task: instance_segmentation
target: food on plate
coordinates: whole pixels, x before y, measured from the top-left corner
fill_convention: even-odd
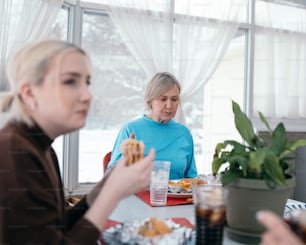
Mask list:
[[[169,187],[178,187],[184,189],[191,189],[191,183],[193,183],[197,185],[204,184],[206,183],[206,181],[202,179],[198,178],[184,178],[178,181],[170,180],[169,181],[168,183]]]
[[[132,138],[128,138],[122,142],[120,146],[122,154],[127,157],[128,160],[127,163],[128,166],[140,160],[144,157],[144,151],[145,147],[143,142],[142,141],[138,141]]]
[[[140,228],[138,232],[138,234],[143,236],[146,237],[154,237],[159,236],[173,232],[172,231],[172,229],[168,227],[168,225],[163,220],[153,217],[152,216],[149,220],[145,221],[145,222]]]
[[[208,183],[204,180],[199,178],[194,178],[196,179],[193,179],[191,183],[194,185],[200,185]]]

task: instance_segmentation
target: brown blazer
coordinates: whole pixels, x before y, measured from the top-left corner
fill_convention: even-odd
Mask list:
[[[96,244],[99,234],[99,232],[92,223],[82,217],[88,208],[84,198],[80,203],[70,210],[65,208],[63,188],[57,158],[55,153],[51,146],[52,141],[38,126],[31,128],[21,123],[10,123],[0,130],[0,244],[7,244],[11,245],[20,244]]]

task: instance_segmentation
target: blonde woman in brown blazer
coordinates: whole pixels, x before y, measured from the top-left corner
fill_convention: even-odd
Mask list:
[[[149,185],[151,168],[154,157],[153,149],[146,158],[131,166],[126,166],[125,158],[100,183],[71,210],[66,209],[64,203],[64,196],[57,158],[51,144],[56,137],[79,129],[84,126],[91,100],[91,95],[88,89],[90,84],[91,72],[90,59],[84,51],[75,45],[60,41],[43,41],[23,47],[14,57],[10,63],[8,74],[12,87],[12,91],[1,104],[1,111],[10,113],[10,120],[0,131],[0,244],[95,244],[103,227],[111,213],[121,199],[131,194],[144,189]]]

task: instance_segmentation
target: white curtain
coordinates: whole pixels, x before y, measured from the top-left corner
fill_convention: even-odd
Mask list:
[[[137,0],[126,0],[124,1],[116,1],[116,6],[110,1],[107,9],[115,25],[119,30],[124,40],[139,63],[143,66],[149,77],[155,73],[161,71],[167,71],[171,72],[178,78],[182,85],[182,92],[181,96],[182,104],[187,100],[200,88],[207,82],[217,67],[239,26],[238,18],[239,16],[239,10],[246,6],[247,1],[241,0],[202,0],[201,2],[193,0],[149,0],[145,1]],[[177,119],[184,123],[184,114],[180,108],[177,115]]]
[[[47,38],[53,23],[54,23],[57,15],[60,10],[64,0],[1,0],[0,3],[0,39],[0,47],[1,51],[0,62],[0,92],[8,89],[9,88],[5,72],[7,61],[11,55],[13,55],[16,50],[27,43]]]
[[[6,62],[8,45],[8,35],[10,26],[10,22],[12,7],[12,1],[14,0],[2,0],[4,1],[0,1],[0,51],[1,49],[0,56],[0,91],[7,90],[8,86],[6,78],[5,66]]]
[[[273,4],[265,3],[265,9],[264,6],[258,5],[256,10],[261,13],[257,20],[257,24],[261,26],[256,29],[255,42],[255,59],[254,82],[254,116],[258,116],[256,111],[260,111],[267,117],[278,119],[282,118],[299,119],[306,119],[306,22],[306,8],[288,7],[284,7]]]

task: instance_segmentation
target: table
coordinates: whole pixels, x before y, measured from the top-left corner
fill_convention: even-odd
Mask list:
[[[149,217],[156,217],[165,219],[169,218],[178,217],[182,217],[187,219],[193,224],[195,224],[194,210],[194,206],[192,204],[186,205],[171,206],[159,207],[152,207],[148,205],[136,196],[135,195],[131,195],[120,202],[112,214],[111,213],[110,219],[122,222],[126,221],[139,220],[143,220]],[[224,240],[223,245],[241,245],[243,244],[231,240],[227,237],[225,232]],[[290,199],[288,199],[287,204],[305,204],[305,203]]]

